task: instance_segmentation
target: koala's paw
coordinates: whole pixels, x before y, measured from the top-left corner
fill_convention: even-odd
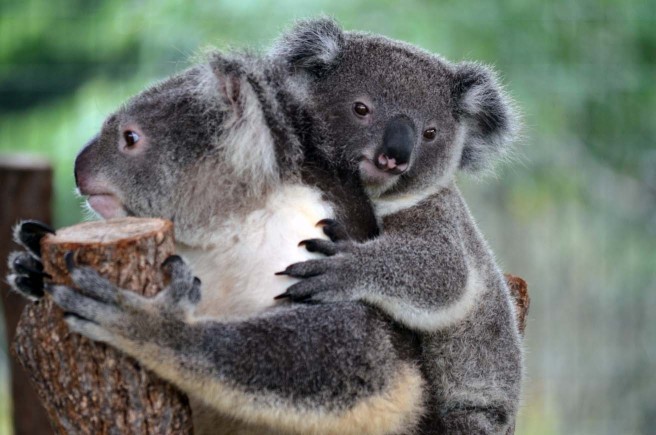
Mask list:
[[[165,260],[162,266],[164,272],[169,274],[170,278],[170,282],[168,287],[158,294],[157,298],[162,306],[164,310],[170,311],[172,314],[186,318],[189,315],[193,315],[193,311],[201,299],[201,283],[200,279],[194,276],[192,271],[188,264],[178,255],[172,255]]]
[[[193,306],[200,298],[200,281],[191,275],[190,270],[178,256],[171,257],[164,262],[163,269],[171,275],[171,284],[154,298],[144,297],[130,291],[118,288],[90,268],[76,265],[72,254],[67,254],[66,263],[76,290],[63,285],[48,285],[45,289],[52,297],[53,301],[65,311],[65,319],[72,331],[79,333],[93,340],[105,342],[120,347],[127,340],[133,342],[142,342],[155,339],[166,329],[165,324],[181,320],[189,306]]]
[[[18,243],[27,248],[27,251],[19,251],[11,253],[8,260],[8,267],[9,273],[7,277],[7,281],[12,289],[30,300],[39,300],[43,295],[44,278],[50,278],[49,275],[43,272],[43,267],[40,257],[41,253],[40,242],[43,237],[47,234],[54,234],[54,229],[39,221],[27,221],[23,221],[14,227],[14,240]]]
[[[16,251],[10,254],[8,261],[8,268],[9,272],[7,279],[11,289],[31,300],[35,301],[39,299],[43,296],[44,278],[51,278],[48,274],[44,272],[42,263],[30,253],[25,251],[21,252]]]
[[[355,299],[352,283],[354,275],[348,266],[349,262],[348,257],[342,255],[296,263],[291,265],[276,275],[284,275],[301,279],[301,281],[291,286],[283,293],[275,297],[275,299],[286,299],[296,302],[312,303],[350,300]]]
[[[14,227],[14,240],[26,248],[33,253],[35,257],[40,258],[41,252],[40,242],[43,237],[48,234],[55,234],[55,230],[46,224],[35,220],[24,220]]]

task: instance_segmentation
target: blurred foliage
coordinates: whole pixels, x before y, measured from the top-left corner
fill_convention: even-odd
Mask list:
[[[104,117],[128,97],[156,79],[181,69],[205,46],[262,48],[295,19],[325,13],[336,16],[347,29],[367,30],[410,42],[454,60],[476,59],[496,66],[525,116],[524,138],[518,145],[514,164],[502,169],[497,177],[479,181],[463,180],[465,195],[505,269],[528,279],[533,301],[527,337],[527,380],[518,434],[649,434],[656,425],[656,356],[654,311],[656,307],[656,98],[656,3],[647,1],[581,0],[574,2],[526,0],[492,1],[418,1],[365,0],[348,2],[281,0],[276,2],[236,1],[0,0],[0,152],[36,152],[48,155],[56,167],[56,225],[78,222],[82,217],[73,192],[72,163],[77,150],[98,130]]]

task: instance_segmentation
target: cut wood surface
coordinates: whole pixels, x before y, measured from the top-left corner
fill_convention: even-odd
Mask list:
[[[29,305],[23,314],[18,328],[14,349],[19,360],[30,374],[57,434],[192,434],[191,413],[186,396],[141,367],[136,361],[101,343],[95,343],[77,334],[70,333],[62,317],[62,312],[46,297],[37,304]],[[165,286],[160,268],[163,261],[174,252],[173,226],[171,222],[159,219],[122,218],[105,222],[90,222],[62,229],[42,240],[42,254],[45,271],[51,275],[54,283],[71,285],[64,258],[66,253],[74,251],[76,263],[91,267],[120,287],[147,296],[153,296]]]
[[[3,308],[7,334],[7,343],[12,343],[20,316],[26,304],[25,300],[21,295],[9,291],[5,278],[7,274],[7,258],[10,252],[23,249],[11,240],[12,228],[22,219],[36,219],[48,224],[51,224],[52,169],[48,161],[37,156],[27,155],[0,155],[0,304]],[[14,435],[52,435],[48,415],[39,403],[38,396],[32,387],[27,374],[14,357],[10,357],[9,362],[11,381],[11,398],[13,427]]]

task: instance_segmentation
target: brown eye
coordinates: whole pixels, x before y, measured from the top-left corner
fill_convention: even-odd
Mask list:
[[[434,128],[429,128],[423,132],[423,135],[424,139],[429,140],[431,140],[435,138],[436,136],[436,129]]]
[[[130,148],[134,146],[140,140],[140,136],[135,132],[131,130],[126,130],[123,134],[126,145],[126,147]]]
[[[363,117],[370,113],[369,109],[365,104],[360,102],[356,102],[353,107],[354,112],[359,116]]]

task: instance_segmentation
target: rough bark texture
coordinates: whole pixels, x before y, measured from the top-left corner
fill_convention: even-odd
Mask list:
[[[22,219],[35,219],[51,224],[52,170],[50,164],[44,159],[32,156],[0,156],[0,303],[3,307],[7,334],[7,343],[11,343],[14,338],[17,324],[25,304],[24,298],[10,291],[4,278],[7,274],[6,260],[10,252],[20,249],[11,239],[12,227]],[[15,358],[10,357],[12,420],[15,435],[47,435],[52,433],[47,414],[40,404],[36,393],[29,382],[29,377]]]
[[[29,306],[24,312],[18,328],[14,349],[19,360],[30,374],[57,433],[63,434],[192,434],[191,413],[186,396],[152,374],[141,368],[137,362],[113,349],[69,332],[62,318],[62,313],[47,297],[40,302]],[[92,267],[118,286],[151,297],[165,286],[160,269],[162,262],[174,252],[173,228],[171,222],[158,219],[125,218],[106,222],[90,222],[59,230],[56,236],[48,236],[42,240],[42,253],[45,269],[56,283],[71,284],[63,258],[67,252],[74,252],[77,263]]]
[[[530,298],[528,294],[528,287],[526,281],[519,277],[510,274],[506,274],[505,277],[514,300],[517,311],[518,323],[520,332],[523,338],[525,332],[526,322],[530,304]],[[513,423],[505,435],[513,435],[515,432],[515,421]]]
[[[530,298],[528,292],[528,287],[526,281],[519,277],[509,274],[505,274],[505,276],[516,306],[520,333],[524,335],[526,325],[526,321],[530,305]]]

